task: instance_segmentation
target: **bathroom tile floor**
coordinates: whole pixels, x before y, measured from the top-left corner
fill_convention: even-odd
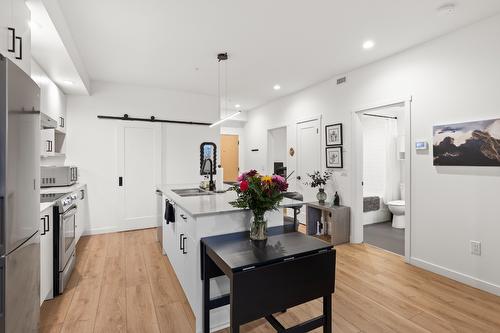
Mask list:
[[[404,229],[400,229],[392,228],[392,221],[387,221],[389,222],[384,222],[367,225],[364,226],[364,242],[371,245],[375,246],[400,255],[404,255]]]

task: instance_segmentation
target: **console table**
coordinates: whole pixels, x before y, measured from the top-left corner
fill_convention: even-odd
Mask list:
[[[317,231],[317,223],[321,222],[322,216],[328,215],[332,219],[331,228],[329,231],[331,235],[332,245],[338,245],[344,243],[349,243],[350,239],[350,208],[346,206],[333,206],[329,204],[321,204],[318,202],[306,203],[306,229],[308,235],[315,235]]]
[[[283,233],[283,227],[270,228],[267,243],[260,247],[249,241],[249,232],[243,232],[209,237],[201,239],[201,268],[203,284],[203,333],[210,333],[210,310],[230,304],[230,333],[239,333],[240,325],[265,317],[277,332],[289,332],[302,333],[323,326],[323,332],[332,333],[332,294],[334,290],[336,253],[332,245],[315,238],[297,232]],[[323,297],[323,315],[287,329],[275,318],[273,314],[320,297]],[[225,274],[230,280],[230,294],[210,299],[210,279]]]

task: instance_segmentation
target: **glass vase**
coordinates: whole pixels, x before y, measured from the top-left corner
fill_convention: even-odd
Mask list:
[[[267,240],[267,221],[264,216],[264,213],[259,213],[253,212],[253,217],[251,218],[250,235],[250,239],[253,241],[263,241]]]
[[[316,196],[320,204],[324,205],[327,198],[327,194],[325,192],[323,188],[320,188]]]

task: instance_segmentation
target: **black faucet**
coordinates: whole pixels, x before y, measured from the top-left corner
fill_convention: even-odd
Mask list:
[[[206,158],[203,163],[202,168],[203,172],[206,168],[206,163],[209,162],[210,162],[210,174],[209,187],[209,191],[215,191],[215,184],[213,180],[213,162],[210,158]]]

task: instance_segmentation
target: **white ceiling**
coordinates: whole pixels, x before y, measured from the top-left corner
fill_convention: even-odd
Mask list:
[[[58,14],[58,10],[53,5],[53,1],[31,0],[26,1],[31,13],[31,53],[36,62],[42,67],[52,80],[65,94],[88,94],[89,86],[87,74],[79,68],[79,57],[77,52],[72,52],[74,48],[70,39],[59,33],[61,30],[68,29],[64,21]],[[56,26],[57,22],[59,25],[59,31]]]
[[[151,86],[157,86],[214,95],[217,91],[217,69],[216,54],[220,51],[229,51],[229,93],[232,104],[240,104],[243,109],[250,109],[333,76],[390,55],[494,14],[500,11],[500,0],[458,0],[454,15],[440,15],[435,9],[445,2],[436,0],[253,0],[249,1],[235,0],[82,0],[78,1],[58,0],[74,40],[91,79]],[[377,44],[371,51],[362,50],[361,45],[365,39],[373,39]],[[279,92],[271,88],[278,82],[282,88]]]

